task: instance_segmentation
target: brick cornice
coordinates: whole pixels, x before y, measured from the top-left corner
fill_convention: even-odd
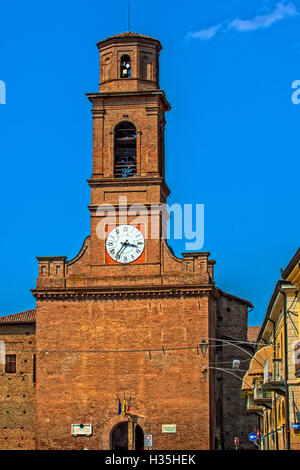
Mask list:
[[[107,187],[111,188],[115,187],[134,186],[157,185],[161,185],[165,192],[167,196],[170,194],[170,190],[166,183],[164,178],[160,177],[144,177],[139,177],[118,178],[106,177],[93,177],[87,180],[88,183],[91,188],[96,187]]]
[[[70,300],[109,300],[114,299],[123,300],[143,298],[189,297],[201,297],[213,294],[214,286],[208,284],[200,286],[162,286],[149,288],[147,287],[129,288],[125,287],[115,288],[77,288],[35,289],[31,291],[34,297],[38,300],[57,300],[61,301]]]
[[[87,98],[95,105],[98,103],[103,104],[102,98],[118,98],[131,97],[129,98],[136,97],[142,97],[143,99],[147,96],[157,96],[161,99],[165,107],[168,111],[172,108],[167,100],[164,90],[155,89],[153,90],[143,90],[121,91],[110,91],[94,93],[86,93]]]
[[[136,33],[130,32],[123,33],[117,34],[99,41],[98,40],[97,46],[100,50],[105,46],[112,44],[116,44],[118,45],[126,42],[140,44],[144,43],[147,44],[154,44],[157,48],[159,52],[162,48],[160,41],[158,39],[148,36]]]

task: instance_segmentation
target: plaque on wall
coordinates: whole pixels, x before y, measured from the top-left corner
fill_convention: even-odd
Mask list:
[[[91,436],[92,434],[92,425],[90,424],[72,424],[71,427],[71,432],[73,436]]]
[[[162,432],[165,433],[176,433],[176,424],[166,424],[162,425]]]

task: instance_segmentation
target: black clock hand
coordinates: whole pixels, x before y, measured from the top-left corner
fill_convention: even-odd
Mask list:
[[[127,248],[127,246],[132,247],[137,247],[137,245],[132,245],[134,244],[127,243],[126,246]],[[125,245],[125,244],[124,243],[124,245]]]
[[[123,245],[117,253],[116,255],[116,259],[119,259],[122,252],[126,247],[128,243],[128,241],[127,239],[125,243],[122,243],[121,241],[122,246]]]

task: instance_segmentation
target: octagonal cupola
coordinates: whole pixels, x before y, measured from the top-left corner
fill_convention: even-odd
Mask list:
[[[126,32],[103,40],[97,43],[100,54],[100,92],[129,91],[159,89],[159,53],[162,47],[160,43],[157,39],[131,32]]]

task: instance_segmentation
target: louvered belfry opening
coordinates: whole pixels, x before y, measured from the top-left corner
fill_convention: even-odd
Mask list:
[[[127,177],[132,177],[136,176],[136,128],[132,123],[128,122],[122,122],[116,126],[114,136],[114,175],[116,178]]]

